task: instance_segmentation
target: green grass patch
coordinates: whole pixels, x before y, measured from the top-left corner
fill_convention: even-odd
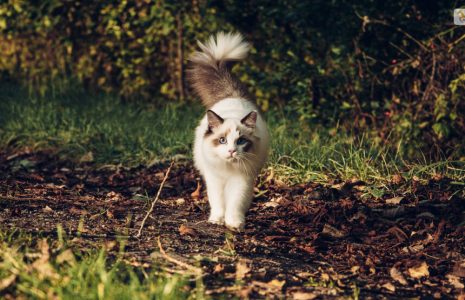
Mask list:
[[[75,250],[71,242],[69,247],[64,245],[63,241],[46,239],[39,236],[21,233],[14,231],[5,231],[0,229],[0,297],[43,299],[186,299],[189,295],[190,288],[186,277],[159,272],[153,265],[151,270],[132,266],[122,259],[124,253],[120,251],[116,258],[110,259],[104,249]]]
[[[3,84],[0,88],[0,148],[22,148],[27,147],[33,150],[50,149],[65,158],[80,161],[92,161],[98,164],[119,164],[131,166],[180,156],[190,158],[194,129],[203,112],[203,108],[196,104],[175,104],[169,103],[162,106],[148,103],[124,103],[115,96],[103,94],[92,95],[81,90],[70,91],[61,95],[38,97],[29,96],[25,91],[16,86]],[[292,114],[273,109],[266,113],[272,137],[272,149],[268,167],[279,178],[287,182],[322,181],[337,178],[345,180],[356,178],[370,182],[385,183],[395,174],[401,174],[408,179],[413,177],[426,178],[439,174],[453,178],[460,183],[465,179],[465,159],[458,161],[431,161],[419,152],[415,159],[407,159],[402,141],[395,145],[383,143],[372,133],[360,134],[356,135],[338,128],[328,129],[321,125],[304,123],[294,119]]]

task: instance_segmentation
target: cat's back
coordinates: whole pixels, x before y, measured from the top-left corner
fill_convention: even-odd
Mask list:
[[[240,119],[253,110],[257,110],[257,107],[251,102],[245,99],[237,98],[227,98],[217,102],[216,104],[211,107],[211,110],[219,114],[224,118],[233,118]]]

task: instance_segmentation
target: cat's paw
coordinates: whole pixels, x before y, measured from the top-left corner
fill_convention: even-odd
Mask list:
[[[209,223],[220,225],[224,225],[225,221],[224,223],[224,217],[222,216],[218,216],[210,215],[210,216],[208,220]]]
[[[244,230],[245,224],[245,220],[244,220],[240,218],[235,218],[231,219],[226,219],[226,221],[225,223],[227,228],[233,231],[240,232]]]

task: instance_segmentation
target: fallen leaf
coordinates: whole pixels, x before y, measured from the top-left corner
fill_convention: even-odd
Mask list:
[[[196,233],[194,229],[184,224],[181,224],[179,228],[179,233],[182,235],[189,235],[194,236]]]
[[[395,292],[396,288],[395,287],[392,283],[388,282],[384,284],[383,283],[382,287],[392,292]]]
[[[201,192],[201,185],[200,181],[201,180],[197,181],[197,187],[195,191],[191,193],[191,197],[195,200],[199,200],[201,195],[200,190]]]
[[[249,266],[247,261],[242,259],[238,261],[236,265],[236,280],[242,280],[251,270],[251,268]]]
[[[399,184],[403,182],[404,181],[404,177],[403,179],[402,175],[398,174],[394,174],[396,175],[393,175],[391,180],[393,184]]]
[[[274,170],[273,168],[269,168],[270,170],[270,172],[268,176],[266,177],[265,182],[269,182],[274,179]]]
[[[52,207],[51,209],[48,205],[46,206],[41,210],[44,212],[48,213],[53,212],[53,211]]]
[[[85,215],[89,214],[89,212],[85,210],[80,209],[73,206],[73,207],[70,208],[69,213],[75,215]]]
[[[114,213],[109,209],[106,211],[106,215],[108,219],[114,219]]]
[[[398,282],[403,285],[407,285],[407,282],[404,276],[403,275],[397,268],[393,267],[390,270],[390,276],[395,280]]]
[[[292,299],[295,300],[310,300],[314,299],[319,295],[313,294],[315,293],[305,292],[296,292],[292,294]]]
[[[92,162],[94,159],[93,153],[90,151],[89,151],[80,158],[80,162]]]
[[[425,263],[427,262],[422,262],[419,266],[410,268],[408,270],[410,277],[417,279],[424,277],[428,277],[429,275],[429,269],[427,264]]]
[[[56,261],[59,264],[61,264],[65,262],[69,263],[70,265],[74,265],[75,261],[76,263],[75,257],[71,250],[69,249],[68,249],[64,251],[57,256]]]
[[[308,245],[301,245],[303,246],[298,246],[298,248],[304,251],[309,254],[314,254],[316,250],[315,247]]]
[[[464,278],[465,278],[465,261],[461,261],[463,262],[457,262],[454,266],[452,274],[459,277]]]
[[[213,273],[221,273],[224,269],[224,265],[222,264],[218,264],[216,265],[215,265]]]
[[[186,203],[184,202],[186,202],[184,198],[179,198],[175,200],[175,201],[177,205],[182,205]]]
[[[351,268],[351,273],[353,274],[357,274],[359,272],[360,266],[354,266],[352,267]]]
[[[269,201],[264,203],[263,206],[266,207],[270,207],[274,208],[280,205],[281,200],[282,202],[282,197],[277,197],[279,198],[273,198]]]
[[[447,274],[446,276],[448,280],[451,285],[458,289],[464,289],[465,287],[465,285],[461,282],[460,277],[456,276],[452,274]]]
[[[283,287],[286,282],[287,281],[283,280],[272,279],[272,280],[268,282],[268,285],[273,289],[283,290],[282,289]]]
[[[106,199],[104,200],[109,201],[117,201],[122,199],[123,198],[122,195],[116,192],[112,191],[111,191],[106,194]]]
[[[17,277],[17,275],[15,274],[11,274],[11,275],[0,280],[0,291],[2,291],[7,288],[12,284],[14,283]]]
[[[322,234],[335,238],[341,238],[347,235],[338,229],[328,224],[325,224],[322,231]]]
[[[49,251],[49,246],[46,239],[42,239],[44,240],[39,241],[38,245],[40,249],[41,253],[39,258],[32,263],[32,267],[37,271],[39,279],[43,280],[44,279],[49,278],[54,279],[58,279],[61,277],[60,276],[56,271],[49,261],[50,256]]]
[[[401,197],[395,197],[388,199],[387,199],[384,201],[388,204],[398,204],[405,198],[403,197],[399,196]]]
[[[420,244],[415,245],[406,247],[404,247],[400,250],[404,253],[416,253],[422,251],[424,248],[424,246]]]

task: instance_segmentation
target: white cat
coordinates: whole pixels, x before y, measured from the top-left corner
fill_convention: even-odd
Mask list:
[[[240,230],[244,228],[245,222],[245,216],[253,197],[253,188],[255,179],[266,161],[269,147],[269,135],[265,122],[242,83],[230,73],[231,62],[244,59],[249,51],[249,46],[238,33],[220,33],[212,37],[204,44],[198,42],[202,52],[196,52],[190,57],[191,65],[188,71],[188,78],[194,90],[199,96],[208,110],[195,131],[194,151],[194,163],[206,182],[208,197],[211,209],[209,223],[224,224],[234,230]]]

